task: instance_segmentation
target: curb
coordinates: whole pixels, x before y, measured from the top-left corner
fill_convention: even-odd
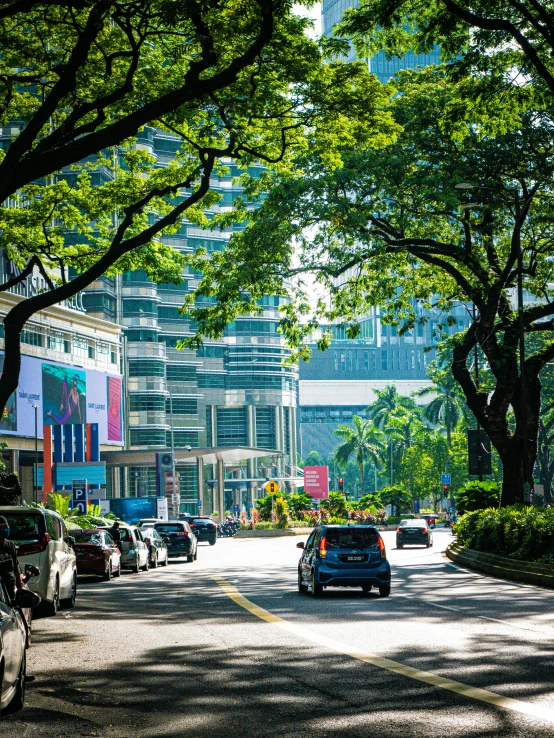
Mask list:
[[[279,529],[257,530],[238,530],[233,538],[263,538],[267,537],[300,536],[304,536],[308,535],[312,532],[313,528],[295,528],[291,529]]]
[[[459,565],[497,578],[554,589],[554,569],[548,565],[516,560],[467,548],[454,542],[447,547],[445,554],[450,560]]]

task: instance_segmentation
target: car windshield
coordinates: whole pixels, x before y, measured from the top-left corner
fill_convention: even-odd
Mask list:
[[[35,541],[41,538],[45,531],[44,516],[31,513],[10,513],[2,512],[1,514],[8,520],[10,529],[10,540],[20,543],[30,541]]]
[[[98,532],[89,531],[83,530],[85,531],[73,531],[72,535],[77,543],[87,543],[102,544],[102,534]]]
[[[325,535],[327,548],[347,548],[364,549],[373,547],[378,544],[379,535],[375,529],[365,528],[353,529],[327,529]]]
[[[156,524],[156,529],[158,532],[171,533],[183,532],[183,524]]]

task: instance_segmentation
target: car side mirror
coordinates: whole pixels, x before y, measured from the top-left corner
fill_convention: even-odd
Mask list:
[[[24,571],[28,578],[39,576],[40,572],[40,570],[37,566],[30,564],[26,564],[24,568]]]
[[[297,549],[298,548],[301,549],[305,549],[305,545],[304,542],[301,541],[296,544]]]
[[[17,589],[14,599],[14,603],[16,607],[25,608],[33,608],[39,605],[41,601],[41,597],[35,593],[30,590],[26,589]]]
[[[72,536],[67,536],[66,540],[68,545],[71,547],[73,547],[75,543],[75,538]]]

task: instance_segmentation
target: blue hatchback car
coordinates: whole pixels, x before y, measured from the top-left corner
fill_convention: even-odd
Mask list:
[[[384,541],[375,527],[362,525],[322,525],[313,530],[306,544],[299,542],[296,547],[304,549],[298,567],[298,589],[300,593],[306,593],[310,587],[314,596],[319,596],[325,587],[361,587],[366,594],[374,587],[378,588],[380,597],[386,597],[390,594],[391,584],[391,569],[386,557]]]

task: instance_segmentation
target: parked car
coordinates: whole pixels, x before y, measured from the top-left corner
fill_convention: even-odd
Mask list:
[[[183,520],[174,520],[176,521],[161,522],[155,523],[154,527],[157,531],[166,541],[169,556],[172,557],[186,556],[188,562],[196,560],[197,556],[197,540],[188,523]]]
[[[6,591],[0,582],[0,660],[2,667],[0,686],[0,714],[5,715],[22,709],[24,703],[25,693],[26,663],[26,628],[22,614],[17,607],[12,607]]]
[[[147,527],[151,528],[153,524],[157,522],[161,522],[161,518],[144,518],[146,519],[141,519],[138,524],[139,529],[140,528]]]
[[[385,544],[377,529],[373,526],[323,525],[314,529],[310,535],[306,544],[299,542],[296,547],[304,549],[298,565],[298,589],[300,593],[306,593],[310,587],[314,596],[321,595],[325,587],[361,587],[366,594],[374,587],[378,587],[380,597],[388,597],[391,589],[391,569],[386,557]]]
[[[121,539],[120,543],[121,557],[121,568],[130,568],[132,572],[138,573],[140,569],[147,571],[149,568],[149,550],[142,538],[142,535],[139,529],[134,527],[121,525],[119,529]]]
[[[60,607],[70,608],[74,607],[77,589],[77,576],[76,557],[73,548],[73,538],[68,533],[62,518],[57,512],[41,508],[32,508],[24,506],[0,507],[0,514],[6,517],[10,526],[10,538],[18,547],[18,557],[21,570],[25,571],[25,565],[30,564],[37,567],[41,573],[29,581],[29,588],[41,596],[43,614],[55,615]]]
[[[156,568],[158,565],[167,566],[168,562],[168,550],[166,542],[153,527],[141,527],[140,530],[144,541],[149,551],[149,562],[151,567]]]
[[[425,520],[427,523],[429,528],[434,528],[436,524],[436,516],[431,514],[425,514],[420,516],[420,520]]]
[[[397,548],[401,549],[406,545],[424,545],[429,548],[432,544],[433,540],[431,531],[428,525],[427,520],[423,519],[402,520],[396,532],[396,544]]]
[[[112,576],[117,577],[121,576],[121,554],[113,538],[106,530],[96,529],[83,529],[71,531],[75,541],[74,545],[77,561],[77,574],[95,574],[102,577],[107,581],[111,580]]]
[[[198,541],[206,541],[212,546],[216,544],[217,540],[217,525],[210,517],[206,516],[189,517],[187,521]]]

